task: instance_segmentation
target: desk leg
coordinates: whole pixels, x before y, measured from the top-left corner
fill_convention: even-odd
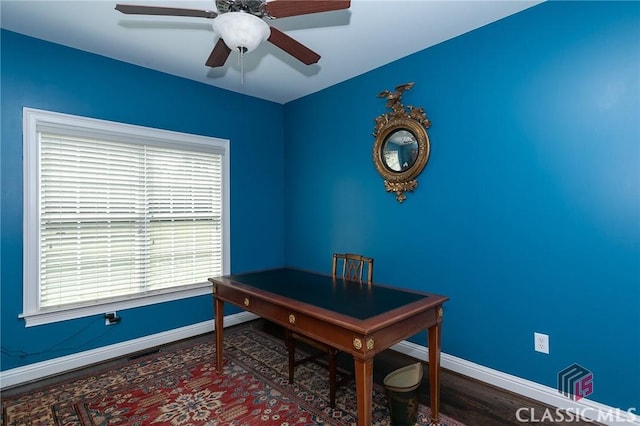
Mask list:
[[[216,368],[219,373],[222,373],[223,355],[223,331],[224,327],[223,323],[224,315],[224,302],[216,297],[214,299],[215,321],[216,354]]]
[[[439,410],[440,372],[440,367],[441,323],[439,322],[428,329],[428,345],[430,388],[430,402],[432,414],[432,424],[438,424],[439,416]]]
[[[354,357],[356,390],[357,394],[357,422],[358,426],[370,426],[372,421],[372,405],[373,383],[373,358],[371,358],[364,360]]]

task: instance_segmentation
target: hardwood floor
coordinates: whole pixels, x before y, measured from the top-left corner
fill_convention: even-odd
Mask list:
[[[562,425],[598,425],[594,422],[576,421],[555,422],[541,418],[546,409],[555,414],[555,408],[540,403],[444,369],[441,369],[441,412],[469,426],[492,426],[534,424],[543,426]],[[131,357],[127,357],[110,361],[40,381],[3,390],[0,398],[32,391],[79,375],[83,375],[115,366]],[[385,376],[396,369],[416,362],[416,359],[392,350],[388,350],[376,356],[374,363],[374,382],[382,383]],[[278,326],[263,320],[260,319],[234,326],[235,327],[258,327],[278,337],[283,338],[282,329]],[[429,405],[429,382],[428,369],[425,363],[423,380],[419,390],[419,399],[424,405]],[[352,369],[353,360],[345,354],[340,354],[338,360],[341,368]],[[171,344],[170,346],[185,345],[197,339],[213,339],[212,334],[207,334]],[[517,411],[524,406],[526,411],[521,410],[522,418],[529,417],[531,412],[535,413],[535,422],[518,422]]]

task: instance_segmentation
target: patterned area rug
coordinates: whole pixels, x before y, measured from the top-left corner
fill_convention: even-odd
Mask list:
[[[34,392],[2,400],[2,425],[83,426],[111,425],[126,426],[158,425],[193,426],[300,426],[323,425],[350,426],[356,424],[355,384],[339,387],[335,410],[328,407],[328,376],[326,370],[312,363],[299,366],[296,371],[296,384],[290,385],[288,381],[286,349],[281,341],[265,333],[249,327],[225,332],[225,353],[224,374],[218,374],[215,368],[215,344],[214,340],[177,349],[164,349],[158,353],[133,360],[120,367],[98,374],[72,380]],[[373,398],[373,426],[390,425],[385,391],[382,386],[375,384]],[[420,405],[418,411],[418,424],[429,424],[430,408]],[[464,426],[458,422],[441,415],[441,424],[452,426]]]

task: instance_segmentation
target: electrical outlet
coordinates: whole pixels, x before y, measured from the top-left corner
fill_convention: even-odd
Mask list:
[[[545,334],[534,332],[534,347],[535,351],[547,354],[549,354],[549,336]]]
[[[118,323],[118,322],[122,319],[116,315],[118,314],[114,311],[112,312],[108,312],[104,314],[105,321],[105,325],[113,325]]]

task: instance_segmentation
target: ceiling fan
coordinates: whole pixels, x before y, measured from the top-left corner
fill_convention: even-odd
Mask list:
[[[346,9],[350,8],[350,0],[216,0],[217,11],[166,7],[117,4],[115,9],[125,14],[179,16],[213,19],[213,29],[220,36],[205,64],[210,67],[219,67],[224,65],[232,50],[237,51],[242,55],[253,50],[261,43],[266,40],[307,65],[318,62],[320,55],[310,49],[276,28],[268,25],[262,18],[274,19],[330,11]]]

